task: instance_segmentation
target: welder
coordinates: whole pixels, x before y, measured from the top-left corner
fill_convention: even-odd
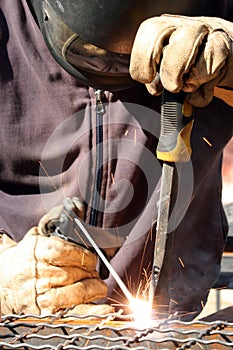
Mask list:
[[[227,12],[228,1],[182,0],[171,1],[167,0],[95,0],[2,0],[0,11],[1,39],[0,70],[1,92],[0,96],[1,138],[0,173],[1,178],[0,223],[2,238],[0,261],[0,292],[2,313],[39,314],[53,313],[75,305],[78,314],[112,312],[112,306],[123,308],[127,301],[113,278],[104,268],[92,248],[80,240],[80,244],[56,236],[64,222],[61,216],[67,198],[76,213],[92,230],[96,239],[102,235],[100,247],[133,295],[145,291],[152,266],[162,163],[155,158],[160,129],[161,93],[164,88],[172,93],[183,91],[192,110],[193,124],[190,141],[192,151],[191,161],[184,165],[179,180],[179,201],[173,208],[176,218],[173,229],[175,233],[170,263],[171,275],[161,275],[155,298],[158,316],[166,317],[170,315],[190,321],[199,314],[206,303],[209,291],[218,278],[222,253],[227,235],[227,223],[221,201],[221,173],[222,151],[232,136],[233,123],[231,101],[233,82],[233,60],[232,53],[233,25]],[[169,299],[165,292],[169,283]],[[74,224],[71,229],[77,231]]]

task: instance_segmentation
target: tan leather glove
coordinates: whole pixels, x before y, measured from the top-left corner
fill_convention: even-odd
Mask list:
[[[59,238],[53,236],[49,237],[38,234],[38,229],[34,226],[19,243],[12,241],[7,235],[3,234],[3,242],[0,252],[0,292],[2,313],[42,314],[43,315],[56,312],[67,307],[78,305],[76,309],[80,314],[87,313],[104,314],[113,312],[113,308],[108,305],[81,305],[89,303],[106,296],[107,290],[106,284],[100,279],[96,270],[96,256],[88,250]]]
[[[191,104],[198,107],[206,106],[211,100],[213,96],[215,86],[228,87],[233,87],[233,61],[232,52],[233,24],[225,20],[219,18],[205,17],[190,17],[171,15],[161,15],[163,16],[151,18],[143,22],[139,28],[134,43],[131,55],[130,72],[133,79],[146,84],[148,91],[152,94],[156,95],[161,93],[161,85],[158,81],[158,74],[163,87],[172,92],[178,92],[182,90],[190,94],[189,96]]]

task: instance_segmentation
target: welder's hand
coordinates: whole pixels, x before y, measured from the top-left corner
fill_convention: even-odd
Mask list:
[[[91,226],[84,222],[84,215],[85,211],[83,202],[77,197],[71,197],[64,200],[62,204],[52,208],[40,219],[38,226],[38,233],[48,236],[53,235],[57,235],[57,229],[61,235],[71,238],[71,240],[85,247],[90,248],[90,244],[80,232],[78,227],[74,220],[75,217],[77,217],[81,220],[83,225],[87,230],[92,237],[95,242],[102,250],[109,259],[114,256],[117,249],[122,245],[124,241],[124,237],[121,238],[118,233],[115,235],[102,228]]]
[[[232,52],[233,24],[225,20],[219,18],[203,17],[190,17],[171,15],[161,15],[163,16],[151,18],[143,22],[140,26],[135,39],[131,55],[130,72],[133,79],[146,84],[149,92],[155,95],[160,94],[162,86],[171,92],[178,92],[182,90],[189,93],[190,101],[194,106],[201,107],[206,106],[211,100],[213,96],[215,86],[226,87],[233,88],[233,61]],[[159,80],[157,73],[159,73]]]
[[[7,235],[3,234],[3,243],[0,249],[0,293],[2,312],[3,314],[14,313],[19,313],[26,314],[30,313],[43,315],[56,312],[62,309],[76,305],[80,305],[78,309],[80,313],[85,312],[87,309],[90,314],[93,306],[93,312],[100,314],[105,314],[113,311],[112,307],[108,305],[95,305],[82,306],[81,304],[91,303],[96,300],[106,296],[107,290],[106,284],[100,279],[96,270],[96,256],[88,250],[59,238],[53,236],[49,237],[38,234],[37,227],[31,229],[19,243],[12,241]]]

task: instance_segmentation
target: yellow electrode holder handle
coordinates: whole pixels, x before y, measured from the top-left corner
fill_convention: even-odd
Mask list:
[[[157,153],[157,158],[163,161],[168,162],[188,162],[190,158],[192,152],[191,145],[191,133],[193,125],[192,107],[186,98],[186,94],[182,92],[178,93],[172,93],[164,89],[162,97],[161,120],[161,128],[159,140],[156,153]]]

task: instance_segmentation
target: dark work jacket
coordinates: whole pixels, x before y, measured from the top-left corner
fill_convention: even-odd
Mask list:
[[[0,227],[9,233],[18,242],[32,226],[36,226],[40,218],[52,207],[62,202],[65,197],[78,196],[85,204],[85,219],[88,223],[102,227],[124,238],[125,242],[112,259],[111,263],[132,292],[143,289],[151,269],[160,185],[161,165],[156,158],[156,149],[160,125],[160,97],[151,97],[143,85],[136,84],[132,88],[116,92],[105,91],[103,97],[103,112],[97,114],[95,90],[82,84],[66,72],[54,61],[32,16],[25,1],[2,0],[0,12],[0,77],[1,91],[0,95],[1,141],[0,166]],[[194,110],[194,125],[191,139],[192,147],[192,160],[181,168],[178,188],[179,198],[174,208],[173,226],[174,232],[173,250],[165,268],[169,275],[163,274],[158,289],[157,297],[158,304],[165,304],[170,313],[177,312],[187,315],[190,320],[201,311],[209,290],[218,277],[221,257],[227,233],[226,221],[221,202],[221,165],[222,151],[232,135],[232,108],[215,98],[208,107]],[[109,288],[108,297],[124,304],[124,297],[112,277],[105,278]],[[170,296],[165,292],[169,280]]]

